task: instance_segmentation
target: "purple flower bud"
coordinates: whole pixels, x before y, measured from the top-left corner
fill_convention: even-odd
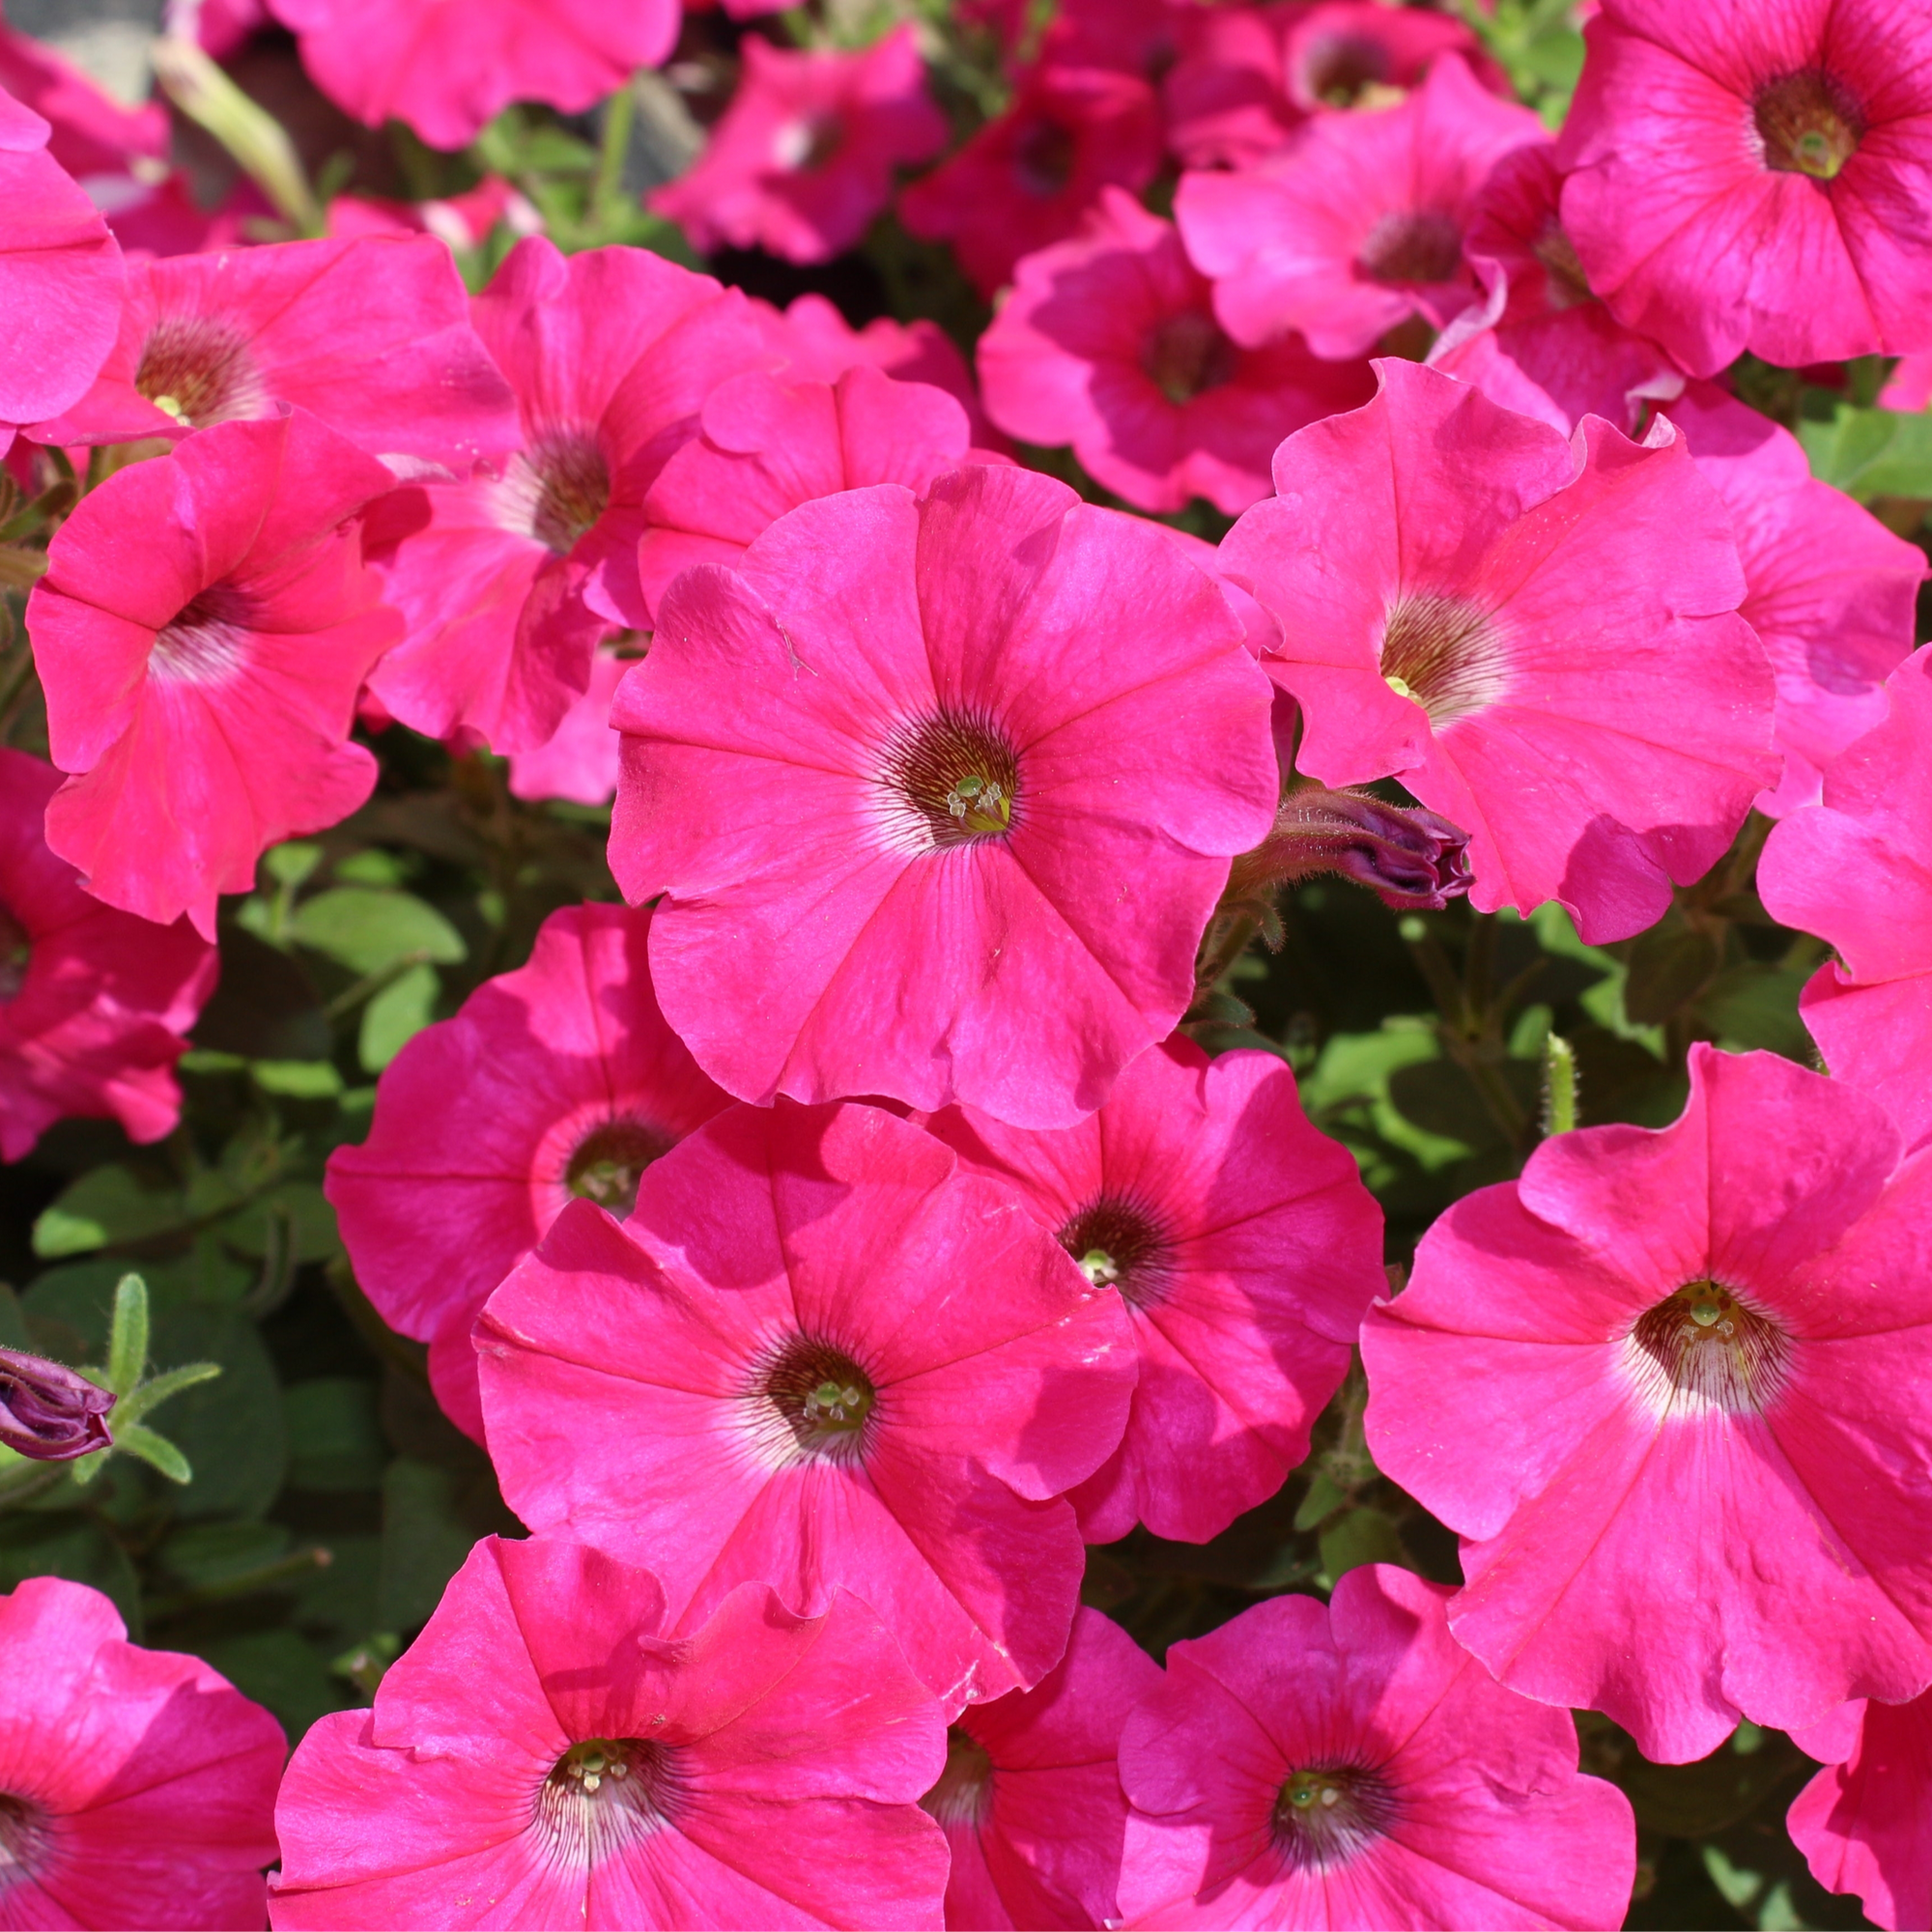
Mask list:
[[[104,1418],[117,1397],[67,1367],[36,1355],[0,1348],[0,1443],[34,1461],[66,1461],[111,1445],[112,1439]]]
[[[1251,889],[1297,881],[1322,873],[1338,874],[1372,889],[1389,906],[1402,910],[1440,909],[1467,892],[1472,881],[1465,857],[1469,834],[1426,809],[1394,807],[1368,793],[1309,787],[1292,793],[1281,806],[1274,828],[1263,845],[1236,862],[1236,879]]]

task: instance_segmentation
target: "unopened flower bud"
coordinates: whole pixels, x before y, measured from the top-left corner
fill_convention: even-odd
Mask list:
[[[1272,832],[1260,847],[1235,861],[1230,897],[1255,896],[1276,885],[1295,883],[1320,874],[1337,874],[1374,890],[1384,903],[1401,910],[1439,909],[1467,892],[1472,881],[1465,857],[1469,835],[1427,809],[1396,807],[1369,793],[1310,787],[1293,792],[1281,805]]]
[[[117,1400],[114,1394],[61,1364],[28,1353],[0,1348],[0,1443],[34,1461],[68,1461],[111,1445],[112,1439],[104,1418]]]

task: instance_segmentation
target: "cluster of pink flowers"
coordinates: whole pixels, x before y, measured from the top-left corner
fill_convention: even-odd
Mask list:
[[[1932,354],[1932,15],[1892,0],[1602,0],[1573,110],[1553,137],[1458,19],[1419,9],[1068,0],[1042,35],[1014,8],[979,10],[1017,48],[1010,105],[953,153],[910,25],[853,54],[745,41],[742,84],[696,165],[651,199],[696,242],[825,261],[888,207],[1000,302],[972,372],[931,325],[849,327],[813,297],[781,311],[644,249],[522,239],[473,297],[434,216],[349,210],[326,239],[172,249],[89,199],[153,130],[83,125],[38,68],[0,97],[0,447],[19,482],[98,457],[25,607],[52,762],[0,748],[0,1154],[17,1160],[54,1120],[95,1115],[154,1141],[180,1118],[173,1067],[213,982],[218,909],[276,843],[336,825],[370,798],[387,727],[506,757],[519,796],[613,803],[608,862],[622,900],[555,911],[529,955],[402,1049],[327,1183],[362,1293],[428,1359],[441,1406],[487,1451],[528,1539],[481,1542],[368,1708],[327,1717],[297,1746],[204,1664],[132,1645],[98,1592],[38,1578],[0,1598],[0,1924],[371,1926],[1602,1926],[1621,1918],[1636,1861],[1631,1804],[1580,1766],[1570,1708],[1602,1711],[1662,1763],[1706,1755],[1743,1720],[1790,1731],[1827,1764],[1791,1814],[1816,1873],[1895,1927],[1932,1907],[1932,670],[1911,651],[1924,554],[1810,473],[1795,438],[1725,386],[1727,366]],[[1246,877],[1298,847],[1396,903],[1565,912],[1592,946],[1643,933],[1726,853],[1754,808],[1776,819],[1757,878],[1772,916],[1832,947],[1802,1005],[1830,1073],[1696,1044],[1681,1120],[1564,1131],[1439,1219],[1391,1294],[1378,1209],[1349,1151],[1310,1123],[1283,1058],[1188,1037],[1203,936]],[[1281,1490],[1360,1347],[1375,1463],[1462,1540],[1460,1588],[1371,1564],[1151,1658],[1080,1597],[1087,1548],[1133,1531],[1200,1544]],[[580,111],[673,48],[672,0],[268,0],[319,86],[352,115],[457,148],[511,98]],[[1214,548],[1015,463],[1003,438],[1063,448],[1137,511],[1208,500],[1237,522]],[[1172,220],[1140,197],[1168,169]]]

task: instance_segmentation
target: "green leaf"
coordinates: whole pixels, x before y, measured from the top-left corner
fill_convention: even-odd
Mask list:
[[[1706,985],[1718,969],[1721,953],[1716,939],[1702,930],[1680,924],[1673,930],[1657,929],[1644,935],[1633,949],[1623,1001],[1630,1016],[1640,1023],[1660,1024],[1671,1018]]]
[[[292,841],[267,850],[263,862],[270,874],[278,884],[291,888],[298,887],[313,873],[325,856],[324,848],[315,842]]]
[[[1330,1585],[1350,1571],[1368,1563],[1382,1562],[1407,1567],[1407,1560],[1394,1524],[1378,1511],[1366,1507],[1350,1510],[1323,1531],[1319,1540],[1323,1574]]]
[[[1767,1049],[1806,1065],[1812,1063],[1812,1041],[1798,1013],[1798,998],[1810,975],[1765,963],[1748,963],[1728,969],[1714,980],[1697,1003],[1697,1015],[1726,1050]]]
[[[468,1556],[475,1542],[494,1524],[480,1527],[466,1510],[465,1486],[455,1472],[439,1465],[405,1458],[394,1462],[384,1475],[382,1564],[377,1617],[384,1627],[412,1631],[425,1622],[436,1607],[448,1581]]]
[[[1740,1869],[1714,1844],[1705,1844],[1701,1849],[1703,1862],[1714,1883],[1728,1904],[1739,1910],[1746,1908],[1764,1887],[1763,1875],[1757,1872]]]
[[[124,1245],[184,1225],[188,1218],[187,1205],[179,1190],[147,1187],[128,1167],[111,1165],[95,1169],[69,1186],[34,1223],[33,1249],[43,1260],[88,1253],[109,1244]]]
[[[327,1262],[342,1250],[335,1214],[319,1185],[305,1181],[286,1181],[272,1188],[223,1226],[222,1235],[234,1251],[259,1261],[270,1253],[270,1215],[278,1216],[293,1244],[294,1259],[299,1263]]]
[[[199,1654],[245,1695],[267,1706],[292,1739],[299,1739],[319,1719],[351,1703],[351,1692],[330,1674],[326,1657],[293,1630],[275,1629],[217,1638],[198,1646]]]
[[[433,962],[451,963],[464,959],[467,950],[459,934],[443,916],[412,895],[357,886],[339,886],[318,894],[300,905],[289,928],[294,939],[358,974],[372,974],[413,954]]]
[[[123,1424],[113,1432],[116,1448],[144,1462],[172,1483],[185,1487],[192,1481],[192,1469],[187,1461],[173,1444],[142,1424]]]
[[[117,1282],[111,1317],[106,1385],[120,1397],[128,1397],[142,1378],[148,1363],[150,1341],[150,1311],[147,1285],[139,1274],[128,1273]]]
[[[404,883],[411,869],[398,856],[378,847],[372,847],[350,855],[336,864],[333,869],[334,878],[340,883],[384,888],[396,888]]]
[[[1324,1472],[1317,1471],[1293,1517],[1293,1527],[1300,1532],[1314,1529],[1347,1500],[1347,1492]]]
[[[1829,422],[1803,421],[1797,430],[1815,475],[1863,501],[1881,496],[1932,499],[1932,414],[1910,414],[1840,404]]]
[[[164,1574],[191,1591],[213,1590],[273,1564],[291,1548],[294,1534],[281,1524],[246,1522],[217,1522],[185,1526],[171,1534],[158,1551],[157,1562]]]
[[[158,1364],[218,1362],[222,1375],[173,1397],[165,1412],[166,1435],[192,1466],[195,1479],[183,1491],[168,1490],[167,1498],[181,1519],[253,1518],[263,1515],[280,1491],[288,1453],[280,1389],[270,1357],[251,1321],[236,1310],[195,1305],[157,1309],[153,1355]]]
[[[132,1565],[122,1547],[101,1523],[75,1512],[42,1513],[30,1511],[0,1516],[0,1593],[9,1592],[29,1577],[51,1576],[90,1585],[111,1598],[135,1640],[142,1638],[139,1584]]]
[[[327,1061],[298,1062],[256,1061],[251,1065],[252,1078],[265,1092],[303,1099],[332,1098],[343,1091],[344,1083],[338,1070]]]
[[[375,1383],[359,1378],[331,1377],[302,1380],[284,1389],[284,1406],[289,1443],[288,1480],[294,1489],[339,1492],[374,1490],[380,1484],[388,1455],[378,1419]]]
[[[385,1068],[405,1044],[431,1022],[440,984],[435,969],[426,963],[411,967],[369,1001],[362,1012],[358,1044],[359,1064],[372,1074]]]
[[[10,1284],[0,1283],[0,1347],[33,1352],[33,1344],[26,1327],[24,1315],[17,1295]]]

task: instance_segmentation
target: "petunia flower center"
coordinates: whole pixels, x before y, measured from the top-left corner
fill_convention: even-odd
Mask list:
[[[1572,242],[1553,215],[1546,223],[1531,246],[1533,254],[1546,270],[1546,296],[1552,309],[1563,310],[1597,299]]]
[[[844,142],[846,128],[837,113],[821,112],[798,117],[782,124],[774,137],[771,151],[773,166],[782,171],[810,171],[822,167],[838,154]]]
[[[44,1861],[51,1836],[45,1812],[30,1801],[0,1791],[0,1898],[14,1884],[31,1879]]]
[[[1389,52],[1381,43],[1365,35],[1338,34],[1321,36],[1309,45],[1302,63],[1302,81],[1309,97],[1334,108],[1354,107],[1372,89],[1378,93],[1387,87],[1390,71]]]
[[[756,1389],[770,1415],[784,1427],[795,1449],[810,1458],[838,1462],[856,1461],[863,1453],[867,1424],[876,1406],[875,1384],[848,1354],[813,1338],[799,1335],[783,1348],[758,1379]]]
[[[198,593],[156,636],[149,657],[149,671],[154,675],[180,682],[207,684],[229,676],[241,668],[247,655],[246,602],[230,586],[215,585]]]
[[[1400,598],[1388,612],[1379,656],[1379,669],[1392,691],[1422,705],[1437,731],[1497,700],[1506,687],[1506,668],[1497,628],[1491,613],[1471,602],[1443,594],[1418,593]]]
[[[574,1744],[555,1763],[538,1793],[535,1813],[556,1858],[574,1864],[594,1865],[621,1852],[629,1843],[663,1830],[669,1823],[677,1804],[677,1779],[672,1749],[641,1738],[596,1739]]]
[[[985,1821],[992,1807],[993,1763],[987,1751],[962,1728],[953,1724],[948,1731],[946,1763],[938,1780],[919,1803],[942,1828],[977,1829]]]
[[[1165,319],[1150,333],[1143,357],[1144,370],[1169,402],[1180,406],[1234,380],[1238,364],[1238,353],[1211,315],[1202,311],[1187,311]]]
[[[1124,1197],[1103,1195],[1083,1208],[1059,1231],[1057,1238],[1093,1285],[1115,1287],[1130,1306],[1142,1309],[1165,1299],[1171,1286],[1168,1241],[1151,1214]]]
[[[1373,1772],[1351,1765],[1319,1764],[1293,1769],[1280,1787],[1274,1810],[1273,1833],[1276,1847],[1295,1869],[1325,1870],[1344,1864],[1387,1830],[1395,1807],[1386,1784]]]
[[[205,316],[161,317],[149,334],[135,377],[135,387],[144,397],[185,428],[204,428],[219,422],[262,415],[269,408],[269,392],[242,337],[225,324]]]
[[[1793,72],[1771,81],[1758,90],[1752,103],[1752,118],[1769,170],[1800,173],[1818,181],[1833,181],[1857,150],[1863,131],[1863,117],[1854,98],[1833,76],[1815,69]]]
[[[1358,251],[1356,265],[1362,277],[1385,285],[1412,284],[1433,285],[1456,280],[1463,263],[1463,238],[1460,224],[1447,213],[1426,210],[1402,210],[1385,213],[1374,225]]]
[[[14,916],[4,904],[0,904],[0,1002],[10,1001],[17,996],[24,985],[31,962],[32,937],[26,926]]]
[[[1040,199],[1049,199],[1065,191],[1071,180],[1076,158],[1076,142],[1072,131],[1060,122],[1041,117],[1028,124],[1018,134],[1012,149],[1012,169],[1021,188]]]
[[[948,711],[904,729],[888,749],[880,781],[891,817],[918,849],[954,846],[1005,836],[1011,829],[1019,786],[1017,757],[1007,736],[988,721]]]
[[[1734,1291],[1707,1278],[1688,1283],[1644,1313],[1635,1323],[1627,1343],[1631,1363],[1646,1394],[1662,1407],[1721,1408],[1734,1413],[1761,1411],[1783,1386],[1790,1345],[1786,1332],[1774,1321],[1747,1304]]]
[[[619,1219],[627,1218],[634,1208],[642,1171],[673,1146],[672,1138],[636,1119],[616,1119],[598,1125],[577,1146],[566,1168],[563,1182],[572,1194],[594,1201]]]
[[[609,505],[611,485],[608,466],[594,434],[584,429],[560,429],[544,433],[517,462],[526,469],[526,486],[532,495],[529,522],[530,534],[559,555],[567,553],[592,528]]]

